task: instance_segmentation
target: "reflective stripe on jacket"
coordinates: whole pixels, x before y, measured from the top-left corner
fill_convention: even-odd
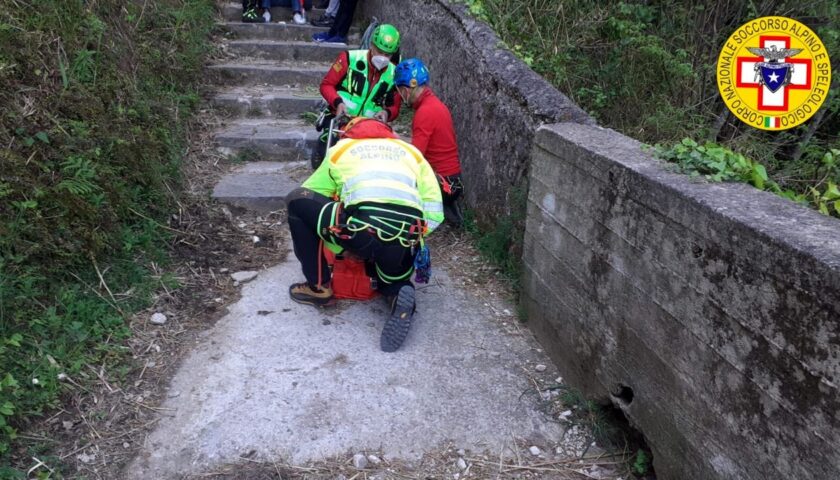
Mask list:
[[[346,207],[362,204],[398,205],[416,209],[421,212],[428,228],[428,233],[435,229],[444,219],[440,190],[436,177],[430,165],[415,147],[399,139],[343,139],[327,152],[327,158],[302,186],[327,196],[337,196]]]
[[[371,87],[368,77],[368,50],[352,50],[348,52],[348,70],[337,92],[346,106],[349,116],[355,116],[372,117],[376,113],[382,110],[389,94],[393,96],[395,67],[391,62],[382,72],[377,83]]]

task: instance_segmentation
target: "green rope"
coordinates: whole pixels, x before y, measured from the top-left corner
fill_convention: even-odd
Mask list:
[[[327,242],[332,242],[332,238],[328,239],[322,235],[322,230],[333,226],[333,222],[335,218],[336,209],[341,205],[337,202],[332,202],[324,205],[319,213],[317,225],[317,233],[318,237]],[[325,227],[323,223],[323,219],[324,213],[330,207],[329,222]]]
[[[413,271],[413,267],[409,268],[409,269],[405,274],[395,277],[389,276],[383,273],[377,264],[376,267],[376,271],[378,276],[384,281],[389,284],[397,282],[405,279],[409,277]]]

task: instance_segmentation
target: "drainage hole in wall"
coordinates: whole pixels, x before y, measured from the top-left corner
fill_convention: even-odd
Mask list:
[[[628,386],[624,385],[618,385],[612,394],[613,397],[624,406],[629,406],[632,402],[634,397],[634,393],[632,389]]]
[[[625,450],[630,454],[626,457],[627,467],[632,475],[629,479],[640,480],[656,480],[656,474],[653,467],[653,455],[642,432],[633,427],[625,415],[623,408],[631,402],[634,396],[631,388],[620,384],[615,392],[611,396],[612,402],[600,402],[599,418],[600,428],[596,429],[596,439],[601,443]]]

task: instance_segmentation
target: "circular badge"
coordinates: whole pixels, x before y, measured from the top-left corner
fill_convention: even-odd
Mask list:
[[[829,56],[824,45],[813,31],[798,21],[784,17],[771,16],[752,20],[742,25],[731,35],[722,48],[717,65],[717,82],[719,91],[726,105],[733,114],[748,125],[765,130],[786,130],[801,124],[815,114],[827,97],[831,80],[831,66]]]

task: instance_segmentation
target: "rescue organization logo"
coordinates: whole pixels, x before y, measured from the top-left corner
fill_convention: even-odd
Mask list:
[[[831,81],[831,63],[824,45],[813,31],[798,21],[784,17],[771,16],[752,20],[739,27],[729,38],[722,48],[717,65],[717,84],[723,100],[731,112],[748,125],[765,130],[786,130],[801,124],[815,114],[826,99]]]

